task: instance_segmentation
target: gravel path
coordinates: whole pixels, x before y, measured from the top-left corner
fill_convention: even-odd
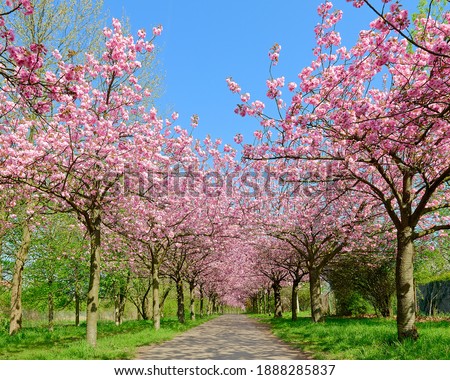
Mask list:
[[[155,345],[141,347],[138,351],[137,359],[142,360],[249,360],[304,360],[308,358],[305,354],[282,342],[271,333],[268,327],[244,315],[223,315],[181,334],[170,341]]]

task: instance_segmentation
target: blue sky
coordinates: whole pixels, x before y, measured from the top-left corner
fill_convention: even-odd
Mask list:
[[[228,0],[224,1],[208,0],[105,0],[105,6],[113,17],[120,18],[124,15],[128,16],[133,32],[143,27],[150,33],[153,26],[163,24],[163,34],[154,42],[160,50],[158,57],[161,64],[159,70],[163,73],[162,96],[157,103],[160,112],[166,115],[176,110],[180,115],[179,123],[182,127],[189,128],[191,114],[198,114],[201,122],[193,134],[200,139],[209,133],[214,138],[222,138],[224,143],[232,143],[234,134],[241,133],[246,137],[259,127],[256,119],[238,117],[233,111],[239,99],[228,90],[225,79],[230,76],[241,85],[243,90],[252,94],[252,99],[265,99],[265,82],[269,75],[268,51],[276,41],[282,46],[279,65],[275,67],[274,76],[285,76],[286,82],[297,81],[297,74],[311,62],[314,43],[314,26],[320,21],[315,10],[322,0]],[[356,40],[359,30],[367,28],[374,15],[367,7],[356,9],[344,0],[335,0],[334,5],[344,11],[344,18],[339,28],[345,44],[349,46]],[[414,9],[417,0],[402,1],[410,9]]]

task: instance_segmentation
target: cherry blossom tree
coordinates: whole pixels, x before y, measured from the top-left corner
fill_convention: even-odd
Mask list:
[[[300,83],[290,82],[288,86],[292,98],[286,103],[281,99],[285,78],[271,78],[267,83],[268,97],[275,100],[279,111],[277,118],[264,115],[264,102],[247,100],[238,106],[237,113],[259,117],[267,137],[274,129],[278,136],[256,146],[247,146],[243,153],[250,159],[279,159],[285,162],[300,161],[330,162],[334,179],[346,182],[348,188],[381,203],[394,226],[397,234],[396,275],[398,312],[397,321],[399,339],[411,338],[416,339],[418,335],[415,325],[415,303],[413,275],[414,241],[450,227],[448,217],[437,212],[449,205],[448,183],[450,172],[448,152],[449,135],[447,67],[449,54],[447,12],[442,23],[430,17],[417,17],[412,28],[418,31],[416,35],[421,45],[412,47],[402,33],[410,24],[408,13],[398,2],[390,4],[390,10],[370,24],[370,29],[361,31],[358,42],[349,50],[343,46],[336,25],[342,17],[342,11],[333,11],[331,2],[326,2],[317,8],[322,21],[315,29],[318,44],[314,50],[315,60],[299,74]],[[275,45],[270,54],[272,65],[279,60],[280,47]],[[229,86],[232,91],[240,92],[239,86],[230,79]],[[355,5],[362,5],[364,1],[357,1]]]
[[[139,30],[139,39],[135,42],[132,37],[123,36],[120,22],[113,20],[114,30],[105,27],[106,50],[99,61],[87,53],[85,65],[74,65],[63,62],[57,51],[53,52],[60,61],[59,66],[61,78],[50,72],[45,73],[47,83],[52,83],[65,90],[50,92],[49,99],[57,103],[57,109],[48,120],[26,118],[17,120],[8,133],[1,136],[4,156],[2,177],[6,180],[23,184],[46,194],[56,210],[75,212],[88,232],[91,248],[91,267],[87,314],[87,339],[90,345],[96,345],[101,251],[101,220],[108,207],[121,195],[116,187],[120,182],[127,162],[138,161],[149,166],[158,160],[160,147],[164,144],[163,122],[156,117],[156,109],[146,112],[139,108],[139,101],[149,93],[139,86],[133,73],[141,67],[136,54],[153,50],[153,44],[145,39],[145,32]],[[126,122],[132,114],[140,114],[140,119],[131,123]],[[154,34],[160,34],[160,29],[156,28]],[[35,132],[29,135],[31,128]]]
[[[15,256],[15,262],[11,286],[11,298],[10,319],[9,334],[12,335],[16,334],[22,327],[22,319],[23,315],[22,302],[22,296],[23,274],[31,243],[31,235],[30,216],[26,214],[27,209],[25,209],[25,214],[22,218],[21,225],[22,234],[21,238],[21,242]]]
[[[279,265],[282,257],[289,253],[289,249],[286,253],[286,245],[281,244],[277,239],[269,236],[262,236],[255,241],[254,251],[255,255],[253,258],[255,267],[254,271],[261,274],[270,281],[270,285],[273,290],[274,298],[274,318],[282,318],[281,290],[283,285],[289,277],[289,272],[284,267]]]
[[[28,47],[16,46],[14,29],[8,24],[8,18],[15,12],[22,12],[28,16],[33,12],[33,8],[29,0],[20,0],[18,1],[5,1],[6,6],[0,15],[0,101],[0,116],[2,132],[8,128],[9,122],[7,117],[15,108],[33,110],[36,105],[33,100],[42,96],[42,90],[40,80],[36,72],[42,65],[42,55],[45,51],[45,47],[35,44]],[[22,290],[22,275],[25,262],[28,253],[31,237],[29,226],[25,217],[23,225],[22,243],[16,255],[16,264],[13,277],[10,333],[14,334],[20,329],[22,321],[21,294]]]

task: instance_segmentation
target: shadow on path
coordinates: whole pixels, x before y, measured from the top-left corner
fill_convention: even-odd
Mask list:
[[[144,360],[252,360],[304,360],[309,358],[303,353],[296,350],[272,335],[268,327],[244,315],[223,315],[205,323],[186,332],[170,341],[156,345],[140,347],[137,354],[137,359]]]

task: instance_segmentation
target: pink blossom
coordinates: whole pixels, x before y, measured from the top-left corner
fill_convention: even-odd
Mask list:
[[[318,15],[322,17],[325,17],[326,15],[333,6],[333,5],[330,1],[326,1],[325,3],[320,4],[317,10]]]
[[[240,93],[241,91],[241,89],[237,83],[233,81],[231,77],[230,77],[226,79],[226,81],[231,92],[236,93]]]
[[[62,59],[62,57],[58,50],[56,49],[52,52],[52,56],[53,55],[55,59],[60,60]]]
[[[160,25],[156,27],[153,27],[152,31],[154,36],[158,36],[161,35],[163,29],[162,25]]]
[[[144,39],[146,37],[146,33],[144,29],[139,29],[137,35],[138,33],[138,37]]]
[[[195,115],[191,116],[191,126],[194,128],[198,126],[199,121],[199,117],[198,115]]]
[[[258,131],[254,131],[254,133],[253,133],[256,139],[258,140],[262,140],[263,136],[263,132],[259,130]]]
[[[269,52],[269,58],[274,66],[277,65],[277,64],[279,60],[279,55],[281,48],[281,47],[278,43],[274,44]]]
[[[289,91],[293,91],[297,88],[297,84],[294,82],[289,82],[288,87]]]
[[[250,99],[250,94],[248,93],[244,93],[246,94],[241,94],[241,101],[245,103],[249,101]]]
[[[364,4],[364,0],[347,0],[347,2],[353,2],[353,6],[357,8],[359,8],[363,6]]]
[[[103,30],[103,34],[106,38],[110,38],[112,34],[112,30],[110,28],[104,27]]]
[[[239,133],[235,135],[234,140],[237,144],[241,144],[243,141],[243,135]]]

